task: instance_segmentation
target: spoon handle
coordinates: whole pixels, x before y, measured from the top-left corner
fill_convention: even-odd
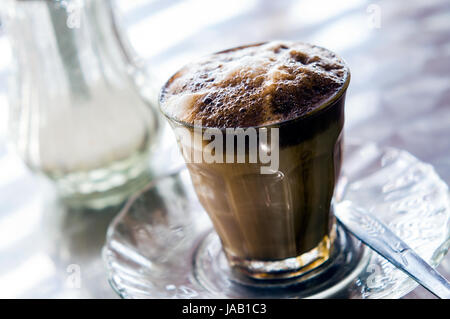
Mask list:
[[[335,210],[336,217],[343,226],[355,236],[398,268],[407,274],[437,297],[444,299],[450,299],[450,283],[426,262],[410,247],[404,242],[379,220],[371,214],[347,201],[338,204]]]

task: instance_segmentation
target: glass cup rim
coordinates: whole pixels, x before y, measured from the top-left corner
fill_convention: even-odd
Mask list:
[[[178,73],[181,69],[174,73],[164,84],[159,94],[158,101],[159,108],[161,112],[167,119],[180,125],[192,129],[204,130],[207,129],[212,129],[224,131],[227,129],[243,129],[245,130],[250,128],[254,129],[279,127],[283,125],[297,122],[315,115],[331,106],[341,99],[349,86],[351,75],[349,67],[345,60],[332,51],[322,47],[315,45],[313,46],[324,49],[333,53],[343,62],[347,70],[344,84],[335,93],[325,100],[317,107],[312,110],[294,118],[272,123],[254,126],[238,127],[220,127],[198,126],[178,119],[165,113],[161,107],[162,91],[168,86],[171,81]],[[219,51],[212,53],[213,55],[250,47],[263,45],[269,42],[267,41],[253,44],[239,46]],[[313,45],[305,42],[297,42],[306,44]]]

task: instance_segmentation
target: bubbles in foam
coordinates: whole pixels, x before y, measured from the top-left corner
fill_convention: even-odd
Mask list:
[[[196,121],[201,121],[205,127],[248,127],[274,123],[295,118],[312,111],[338,92],[347,80],[349,72],[344,62],[331,51],[310,44],[289,42],[268,42],[268,43],[237,48],[216,53],[205,57],[184,67],[169,80],[164,87],[161,96],[161,109],[168,116],[192,124]]]

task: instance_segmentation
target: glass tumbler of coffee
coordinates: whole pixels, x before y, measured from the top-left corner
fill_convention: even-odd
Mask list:
[[[349,69],[342,59],[329,50],[305,43],[274,41],[240,47],[212,54],[186,66],[170,78],[161,91],[160,108],[174,130],[200,202],[208,214],[220,239],[229,264],[237,272],[256,279],[275,279],[296,277],[317,268],[330,258],[335,236],[335,221],[332,211],[332,199],[342,160],[342,131],[344,123],[344,107],[345,95],[350,79]]]

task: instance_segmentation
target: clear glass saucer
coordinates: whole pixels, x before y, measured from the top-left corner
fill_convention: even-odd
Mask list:
[[[110,225],[103,254],[112,288],[123,298],[400,298],[415,288],[417,284],[402,272],[345,231],[338,224],[336,247],[329,261],[314,271],[291,280],[267,281],[253,280],[237,276],[228,267],[217,236],[212,227],[209,219],[197,200],[186,169],[182,169],[170,175],[157,179],[129,201],[123,210]],[[407,152],[391,148],[380,148],[374,144],[346,144],[343,173],[336,191],[335,201],[349,200],[371,212],[387,224],[428,262],[436,268],[449,248],[450,212],[448,188],[430,165],[422,162]]]

